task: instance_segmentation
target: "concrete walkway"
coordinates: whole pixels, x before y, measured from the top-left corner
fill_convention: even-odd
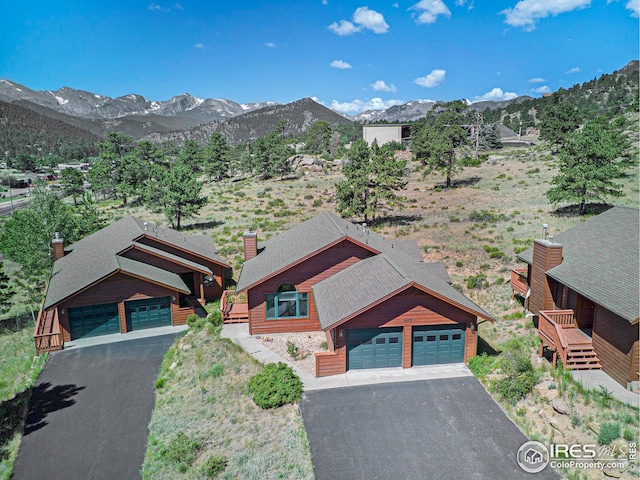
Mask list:
[[[385,368],[349,371],[347,373],[325,377],[317,378],[302,370],[291,361],[284,358],[265,347],[262,343],[248,334],[248,324],[224,324],[220,337],[230,339],[263,364],[282,362],[292,367],[303,383],[306,391],[353,386],[401,382],[410,381],[436,379],[466,377],[473,376],[469,369],[462,363],[417,367],[409,369],[397,368]]]
[[[122,334],[114,334],[78,339],[70,341],[64,343],[64,350],[74,349],[114,343],[131,340],[135,340],[177,333],[187,330],[189,328],[186,324],[181,326],[171,326],[145,329],[129,332]]]
[[[640,407],[640,395],[625,388],[608,375],[603,370],[572,370],[571,373],[573,379],[581,384],[589,390],[600,391],[602,386],[612,393],[613,397],[622,402],[638,408]]]

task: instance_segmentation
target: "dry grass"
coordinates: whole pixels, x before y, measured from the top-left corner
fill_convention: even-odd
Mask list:
[[[313,478],[311,459],[305,432],[296,405],[289,405],[273,410],[263,410],[256,406],[245,391],[249,378],[258,372],[261,367],[249,355],[227,340],[221,340],[212,327],[188,333],[171,348],[161,368],[156,406],[150,426],[149,444],[143,468],[143,479],[207,478],[202,469],[204,462],[212,456],[221,455],[228,463],[218,478],[269,479],[302,479]],[[180,432],[195,442],[193,461],[172,461],[172,442]]]

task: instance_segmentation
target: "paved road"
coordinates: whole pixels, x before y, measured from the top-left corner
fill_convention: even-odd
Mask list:
[[[516,462],[517,449],[528,440],[489,396],[474,377],[363,386],[305,392],[300,407],[309,439],[316,480],[369,480],[373,479],[388,480],[425,479],[478,480],[529,479],[541,480],[560,479],[559,475],[549,467],[536,475],[525,473]]]
[[[45,478],[49,480],[75,479],[82,480],[126,480],[138,478],[146,449],[148,426],[155,400],[155,381],[162,358],[178,334],[172,334],[58,352],[52,355],[34,388],[24,435],[15,465],[12,480],[31,480]]]

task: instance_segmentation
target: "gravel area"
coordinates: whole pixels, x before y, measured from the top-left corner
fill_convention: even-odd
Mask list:
[[[268,348],[279,355],[293,363],[304,371],[315,376],[315,357],[314,353],[328,350],[321,345],[327,340],[324,332],[301,332],[299,333],[290,333],[263,335],[254,337],[261,342]],[[293,358],[288,352],[288,342],[292,342],[297,347],[298,355],[297,359]]]

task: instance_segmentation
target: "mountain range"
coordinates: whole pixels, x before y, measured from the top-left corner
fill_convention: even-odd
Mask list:
[[[350,121],[367,122],[399,122],[413,121],[423,117],[437,102],[413,101],[384,110],[367,111],[352,117],[334,111],[308,98],[285,104],[270,102],[240,104],[231,100],[210,98],[202,99],[185,93],[163,101],[150,101],[137,93],[113,98],[95,93],[66,87],[53,91],[32,89],[4,78],[0,83],[0,101],[23,107],[43,115],[73,125],[103,138],[109,130],[132,136],[135,140],[147,139],[159,142],[166,141],[180,142],[190,138],[203,142],[214,132],[222,132],[231,143],[255,139],[271,131],[280,120],[287,120],[290,134],[302,133],[314,122],[320,120],[327,121],[333,126]],[[505,102],[481,102],[471,106],[484,109],[505,106]],[[506,103],[522,101],[532,97],[519,97]]]

